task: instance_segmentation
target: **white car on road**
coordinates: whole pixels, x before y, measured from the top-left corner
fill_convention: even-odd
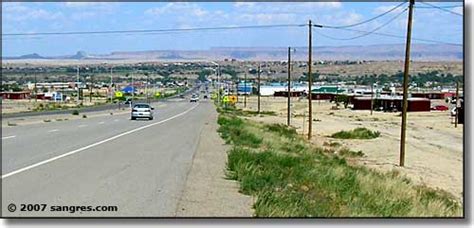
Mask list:
[[[133,106],[131,114],[131,120],[134,120],[138,118],[148,118],[149,120],[153,120],[153,110],[155,109],[148,104],[142,103],[138,103]]]

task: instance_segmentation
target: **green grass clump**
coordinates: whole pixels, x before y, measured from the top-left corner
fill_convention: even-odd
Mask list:
[[[353,151],[347,148],[342,148],[344,149],[340,149],[338,152],[339,155],[345,157],[360,157],[364,156],[364,153],[363,152],[359,150],[360,151]]]
[[[274,132],[278,134],[287,138],[293,138],[297,136],[297,134],[296,129],[288,127],[287,125],[281,124],[268,124],[264,126],[266,129],[272,132]]]
[[[229,117],[219,116],[218,122],[222,127],[218,131],[221,135],[226,141],[226,143],[233,143],[240,146],[257,147],[262,143],[262,138],[256,135],[247,129],[243,127],[243,123],[242,119],[234,117]]]
[[[241,116],[252,116],[263,115],[276,116],[277,114],[276,112],[272,111],[260,111],[260,114],[258,111],[246,110],[238,109],[234,107],[230,106],[231,107],[224,108],[218,107],[218,109],[217,109],[219,113],[224,113]]]
[[[341,143],[337,142],[325,142],[324,141],[323,146],[336,147],[340,147],[341,145]]]
[[[285,128],[280,125],[267,125],[239,118],[237,115],[228,112],[219,114],[218,123],[220,124],[219,131],[224,139],[233,145],[228,154],[227,169],[227,178],[238,181],[240,185],[240,191],[257,199],[254,205],[256,217],[414,217],[462,217],[462,205],[451,195],[442,191],[412,184],[408,179],[401,177],[398,172],[379,173],[361,166],[351,165],[346,162],[345,157],[363,156],[362,151],[339,150],[337,154],[327,153],[322,149],[308,145],[299,135],[291,139],[287,137]],[[260,136],[259,143],[250,143],[247,135]]]
[[[376,138],[380,136],[380,132],[376,131],[372,131],[366,128],[357,128],[350,131],[340,131],[331,135],[332,138],[347,139],[371,139]]]

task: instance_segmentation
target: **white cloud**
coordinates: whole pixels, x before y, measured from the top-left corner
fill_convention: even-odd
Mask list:
[[[226,18],[228,18],[226,13],[222,11],[218,10],[214,11],[210,11],[206,10],[197,4],[196,3],[181,2],[177,3],[169,3],[161,7],[157,7],[148,9],[143,13],[148,19],[155,20],[164,20],[164,18],[174,18],[175,22],[177,23],[176,26],[191,26],[199,22],[200,23],[204,22],[208,25],[213,23],[213,21],[218,22]]]
[[[70,8],[79,8],[88,7],[101,6],[109,4],[111,4],[112,3],[102,2],[65,2],[64,1],[63,6]]]
[[[234,7],[238,8],[245,7],[254,7],[256,3],[254,2],[236,2],[235,4],[234,2]]]
[[[395,4],[393,5],[385,6],[381,6],[374,9],[373,12],[375,14],[381,14],[386,12],[392,9],[398,5]],[[404,9],[408,7],[406,5],[404,6],[398,7],[398,8],[390,12],[393,13],[399,13],[404,10]]]
[[[20,4],[2,3],[2,10],[3,18],[7,21],[12,20],[10,21],[15,21],[38,20],[55,20],[63,16],[61,12],[52,12],[45,10],[41,9],[37,9],[25,6],[26,5]]]
[[[315,14],[323,12],[332,13],[342,7],[342,3],[338,2],[305,2],[295,3],[273,2],[237,2],[233,4],[234,10],[228,11],[204,9],[199,3],[181,2],[172,2],[160,7],[149,8],[143,12],[146,17],[146,21],[161,21],[165,20],[169,21],[177,26],[185,25],[198,27],[204,23],[206,26],[215,25],[239,25],[256,23],[257,24],[288,23],[300,23],[315,16]],[[345,20],[359,20],[358,14],[351,14],[350,17],[344,16]]]
[[[454,7],[452,11],[459,14],[463,14],[463,7],[455,7],[455,9]]]
[[[363,16],[359,14],[355,13],[349,13],[343,18],[342,19],[342,25],[348,25],[357,23],[361,21],[362,21]]]

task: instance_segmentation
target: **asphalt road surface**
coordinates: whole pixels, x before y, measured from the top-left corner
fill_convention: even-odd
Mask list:
[[[66,121],[2,128],[2,216],[7,217],[43,216],[106,217],[170,217],[175,216],[176,208],[185,183],[206,117],[214,108],[210,101],[202,100],[198,103],[191,103],[187,100],[165,102],[154,105],[155,119],[151,121],[145,120],[131,121],[129,114],[100,117]]]

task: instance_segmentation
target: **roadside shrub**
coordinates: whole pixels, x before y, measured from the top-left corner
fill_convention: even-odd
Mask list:
[[[77,110],[73,110],[72,115],[79,115],[79,111]]]
[[[331,135],[332,138],[347,139],[371,139],[376,138],[380,136],[380,132],[376,131],[372,131],[366,128],[357,128],[350,131],[340,131]]]
[[[292,128],[289,127],[283,124],[266,124],[265,127],[268,130],[279,134],[287,138],[294,138],[297,134],[296,129]]]
[[[237,145],[253,147],[258,147],[262,143],[263,139],[250,132],[246,129],[242,127],[243,123],[242,119],[234,116],[230,117],[219,116],[218,121],[219,126],[218,132],[221,133],[221,137],[225,139],[227,143],[233,143]]]
[[[360,157],[364,156],[364,153],[363,152],[359,150],[360,151],[353,151],[347,148],[344,148],[340,150],[339,149],[338,154],[344,157]]]

